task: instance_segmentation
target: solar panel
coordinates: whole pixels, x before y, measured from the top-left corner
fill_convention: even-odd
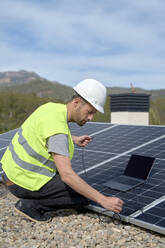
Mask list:
[[[121,198],[124,202],[124,206],[120,216],[121,220],[160,233],[165,234],[165,153],[165,126],[144,126],[109,124],[110,123],[96,123],[92,122],[80,127],[74,123],[69,124],[73,135],[81,135],[86,134],[90,135],[94,138],[88,147],[82,148],[76,146],[74,157],[72,161],[73,169],[92,186],[107,196],[115,196]],[[135,188],[127,192],[122,192],[102,186],[103,184],[110,179],[122,174],[131,155],[132,154],[151,156],[156,158],[154,166],[146,183]],[[13,131],[0,135],[0,157],[4,153],[5,149],[15,132],[15,129]],[[114,213],[110,211],[106,211],[98,204],[91,201],[87,208],[97,212],[101,212],[109,216],[113,216]]]
[[[162,214],[158,214],[161,205],[156,205],[153,203],[161,204],[161,201],[165,201],[165,154],[164,150],[165,144],[165,126],[146,126],[124,125],[114,125],[110,124],[105,127],[100,124],[100,130],[94,128],[93,123],[88,123],[84,128],[84,133],[90,135],[95,138],[87,148],[76,148],[76,155],[72,162],[74,168],[79,167],[78,174],[86,180],[87,180],[89,184],[101,192],[108,196],[115,196],[121,198],[124,202],[124,208],[120,214],[120,218],[125,221],[161,233],[165,234],[165,212],[163,209]],[[155,164],[152,170],[149,178],[146,183],[135,188],[125,193],[105,187],[103,183],[113,178],[122,174],[131,155],[132,154],[151,156],[156,158]],[[97,212],[102,212],[110,216],[114,214],[110,211],[106,211],[100,206],[94,202],[90,202],[92,203],[87,207]],[[77,135],[79,134],[81,127],[77,126],[71,127],[71,131]],[[92,125],[94,129],[90,129]]]
[[[6,149],[15,133],[16,133],[17,129],[13,130],[12,130],[6,133],[0,134],[0,161]],[[0,164],[0,176],[1,174],[1,162]]]

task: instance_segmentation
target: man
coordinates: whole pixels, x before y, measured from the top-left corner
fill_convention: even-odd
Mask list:
[[[75,93],[71,101],[66,104],[48,103],[41,106],[31,114],[18,130],[6,151],[1,161],[4,173],[4,180],[11,193],[22,199],[17,201],[15,208],[18,212],[34,221],[48,221],[50,218],[46,211],[52,211],[61,208],[69,208],[77,206],[81,206],[89,203],[89,200],[95,201],[105,208],[118,213],[122,210],[123,201],[115,197],[107,197],[102,194],[90,186],[80,177],[73,171],[71,164],[71,160],[73,156],[74,148],[73,142],[82,147],[87,146],[91,140],[91,137],[87,135],[81,136],[72,136],[68,126],[68,122],[75,122],[80,126],[84,125],[87,121],[91,121],[97,110],[103,113],[106,96],[106,88],[98,81],[91,79],[87,79],[82,81],[74,87]]]

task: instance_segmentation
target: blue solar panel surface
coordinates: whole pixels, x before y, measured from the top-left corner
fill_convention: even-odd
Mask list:
[[[130,216],[139,211],[139,215],[134,218],[134,224],[139,224],[138,220],[142,220],[147,223],[142,225],[148,228],[165,234],[165,214],[163,209],[161,216],[154,212],[159,210],[159,205],[152,208],[143,213],[143,209],[154,202],[165,196],[165,150],[164,152],[165,144],[165,126],[142,126],[120,125],[109,125],[105,127],[100,125],[100,130],[91,129],[92,123],[89,123],[84,130],[86,134],[93,136],[94,138],[90,145],[84,149],[77,148],[76,151],[75,157],[72,162],[75,169],[88,183],[101,192],[108,196],[115,196],[121,198],[125,204],[120,216],[124,216],[128,221]],[[122,174],[132,153],[135,154],[155,157],[156,159],[154,166],[147,181],[143,184],[125,193],[103,186],[103,183],[113,178]],[[77,136],[81,127],[75,126],[70,128]],[[91,203],[92,209],[97,210],[97,207],[102,207],[95,203]],[[157,228],[152,228],[154,224]]]
[[[160,203],[145,212],[141,214],[137,217],[138,220],[147,221],[149,223],[156,225],[160,225],[160,226],[165,228],[165,201],[164,201]]]
[[[10,143],[11,140],[15,133],[16,133],[17,129],[10,131],[6,133],[0,134],[0,161],[7,147]],[[1,163],[0,165],[0,175],[1,173]]]
[[[165,163],[165,126],[145,126],[123,125],[115,125],[107,123],[88,123],[82,127],[81,127],[73,123],[69,125],[73,135],[82,135],[87,134],[94,138],[88,147],[83,148],[75,147],[75,153],[72,161],[73,169],[92,186],[101,192],[108,196],[116,196],[124,200],[124,207],[121,213],[121,218],[128,222],[165,234]],[[122,192],[103,186],[103,183],[113,178],[122,174],[132,153],[135,154],[155,157],[156,159],[154,166],[147,181],[143,184],[127,192]],[[0,135],[0,158],[1,158],[5,150],[16,130]],[[103,209],[97,204],[92,201],[89,207],[95,211],[102,211]]]

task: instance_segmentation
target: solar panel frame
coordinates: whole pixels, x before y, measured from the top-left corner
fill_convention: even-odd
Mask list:
[[[135,153],[148,156],[157,156],[161,154],[160,158],[157,158],[157,167],[154,168],[150,178],[149,178],[148,182],[145,186],[143,185],[144,190],[140,191],[142,192],[137,194],[141,202],[146,203],[142,207],[142,209],[154,202],[157,197],[163,197],[165,194],[165,181],[164,183],[165,173],[163,176],[162,173],[165,169],[160,162],[164,163],[165,159],[165,154],[160,153],[163,147],[165,140],[165,126],[143,126],[123,125],[113,125],[113,129],[117,127],[122,131],[123,127],[127,129],[127,128],[132,129],[132,131],[135,131],[135,129],[144,130],[149,134],[145,136],[145,141],[142,136],[140,140],[137,135],[138,140],[138,144],[132,148],[127,146],[130,150],[122,150],[122,153],[119,154],[118,150],[113,150],[112,153],[117,156],[114,156],[97,164],[91,166],[86,169],[86,172],[90,175],[89,173],[94,174],[93,169],[98,174],[97,170],[99,167],[123,157],[124,156],[129,156]],[[135,211],[127,215],[122,213],[120,215],[121,220],[152,230],[160,233],[165,234],[165,229],[160,226],[147,223],[136,218],[130,217]],[[95,203],[93,203],[86,207],[97,212],[101,212],[112,217],[114,213],[110,211],[105,211],[102,207]],[[90,184],[98,190],[102,192],[102,188],[96,183]],[[112,189],[109,195],[113,195],[119,197],[123,194],[121,193],[115,193]],[[100,136],[110,130],[112,131],[112,126],[111,129],[103,130],[100,134]],[[133,200],[130,205],[127,209],[128,210],[127,214],[131,211],[131,205],[133,205]],[[123,196],[128,198],[130,202],[129,192]],[[132,136],[132,140],[135,140],[135,135],[133,135],[136,132],[133,132]],[[92,147],[89,146],[88,151],[92,153]],[[136,188],[133,192],[137,192],[141,188]],[[78,174],[83,177],[83,170]],[[130,141],[131,145],[136,143]],[[147,146],[147,152],[144,150]],[[110,136],[105,135],[108,139]],[[112,166],[113,172],[115,167]],[[153,135],[149,135],[151,131]],[[100,138],[101,142],[104,141]],[[128,132],[126,132],[126,133],[128,137]],[[107,149],[105,153],[108,153]],[[105,190],[103,193],[106,194]],[[96,145],[98,153],[98,148]],[[95,181],[95,178],[92,179]],[[93,135],[97,135],[97,133]],[[96,139],[93,140],[96,141]]]
[[[80,148],[75,145],[75,154],[72,161],[73,169],[92,186],[106,195],[119,197],[125,201],[126,206],[120,215],[121,220],[163,234],[165,234],[165,230],[164,226],[165,218],[156,215],[154,211],[157,211],[158,206],[157,205],[164,201],[165,193],[165,154],[164,150],[165,138],[165,126],[147,126],[123,125],[106,123],[92,122],[80,127],[74,123],[70,124],[71,133],[74,135],[82,135],[87,134],[95,138],[87,148]],[[127,162],[131,154],[136,154],[156,157],[156,163],[147,182],[143,185],[136,188],[129,192],[124,193],[102,187],[102,183],[108,179],[119,175],[123,172]],[[0,159],[11,139],[17,130],[13,130],[11,131],[0,135]],[[91,201],[91,203],[86,207],[96,212],[99,212],[112,217],[114,213],[106,210],[96,203]],[[153,216],[153,223],[145,222],[145,216]]]

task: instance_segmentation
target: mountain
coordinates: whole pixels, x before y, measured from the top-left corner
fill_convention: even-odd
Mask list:
[[[59,102],[67,102],[73,94],[73,88],[67,86],[56,82],[52,82],[45,79],[40,76],[34,72],[21,71],[15,72],[0,72],[0,120],[1,118],[0,127],[0,132],[5,132],[12,129],[17,128],[27,117],[31,113],[40,105],[49,101]],[[157,125],[165,125],[165,89],[157,90],[148,90],[137,88],[135,88],[135,93],[146,93],[151,95],[150,108],[150,124]],[[105,108],[105,113],[103,116],[101,113],[97,112],[93,120],[94,121],[110,122],[110,97],[107,97]],[[114,94],[127,93],[132,93],[132,88],[108,87],[108,95]]]
[[[27,82],[37,79],[43,80],[42,79],[39,75],[34,72],[28,72],[24,70],[19,70],[21,71],[14,71],[0,72],[0,85],[4,85],[2,84],[9,85],[20,84],[29,83]]]
[[[43,78],[38,75],[38,74],[34,72],[30,72],[23,70],[19,70],[21,71],[14,71],[0,72],[0,91],[7,91],[29,93],[34,93],[38,96],[43,97],[47,97],[54,98],[58,100],[67,101],[73,93],[73,89],[70,87],[62,84],[55,81],[50,81]],[[139,88],[134,89],[136,93],[144,93],[149,94],[151,95],[151,99],[154,100],[161,98],[165,98],[165,89],[155,90],[147,90]],[[108,87],[108,95],[115,94],[125,93],[129,93],[131,92],[131,88],[112,87]]]
[[[34,93],[40,97],[45,97],[54,98],[58,100],[65,101],[66,101],[70,98],[73,93],[73,89],[72,88],[54,81],[54,82],[44,79],[34,72],[29,72],[22,70],[21,70],[17,72],[12,71],[4,72],[0,72],[0,91],[6,91],[22,93],[27,93],[25,94]]]

